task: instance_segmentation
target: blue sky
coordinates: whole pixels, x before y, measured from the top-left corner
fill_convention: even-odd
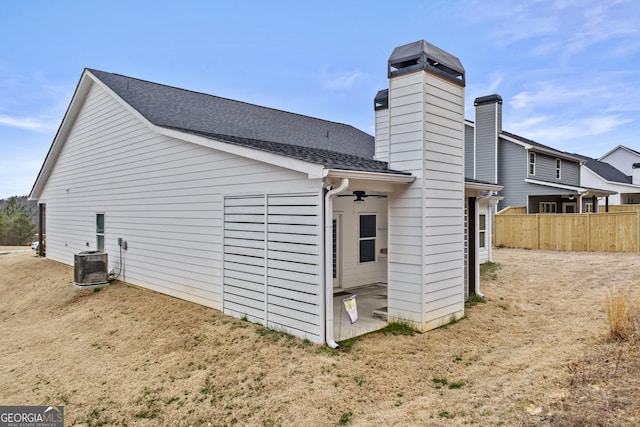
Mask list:
[[[29,193],[65,112],[83,69],[89,67],[353,125],[373,135],[373,97],[378,90],[387,87],[387,60],[394,47],[423,39],[459,57],[466,70],[466,118],[473,120],[473,99],[498,92],[503,98],[503,129],[561,150],[599,157],[620,144],[640,151],[640,2],[599,0],[525,1],[501,0],[392,1],[212,1],[114,0],[104,1],[0,1],[0,198]]]

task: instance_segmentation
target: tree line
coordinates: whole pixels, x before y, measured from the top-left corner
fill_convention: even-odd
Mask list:
[[[25,207],[18,202],[17,197],[11,197],[8,201],[4,209],[0,209],[0,245],[7,246],[17,246],[29,244],[33,239],[37,228]]]

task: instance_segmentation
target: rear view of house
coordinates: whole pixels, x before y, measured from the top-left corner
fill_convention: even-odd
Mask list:
[[[85,251],[107,251],[110,271],[126,271],[127,282],[243,317],[318,342],[334,346],[334,290],[346,291],[375,282],[385,286],[387,298],[381,303],[389,318],[408,320],[419,330],[429,330],[464,314],[464,293],[477,292],[477,239],[487,230],[477,230],[476,201],[501,188],[491,182],[464,180],[464,69],[457,58],[423,40],[396,48],[388,61],[388,107],[379,110],[381,135],[378,140],[350,126],[86,68],[30,195],[46,209],[47,257],[71,265],[75,254]],[[471,248],[465,236],[465,203],[473,215],[466,223],[474,242]]]

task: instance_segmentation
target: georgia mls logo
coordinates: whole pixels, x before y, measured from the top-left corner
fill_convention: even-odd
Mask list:
[[[64,427],[64,406],[0,406],[0,427]]]

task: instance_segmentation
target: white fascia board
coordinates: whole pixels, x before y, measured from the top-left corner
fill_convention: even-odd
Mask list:
[[[639,156],[640,154],[640,153],[634,150],[629,148],[622,145],[618,145],[618,146],[608,152],[599,158],[597,159],[600,160],[600,161],[610,155],[616,151],[620,149],[622,149],[626,151],[635,156]]]
[[[390,183],[394,183],[403,184],[415,182],[416,177],[412,175],[406,175],[386,173],[382,173],[359,171],[332,169],[326,169],[324,175],[325,177],[332,178],[346,178],[354,180],[382,181]]]
[[[587,189],[585,188],[566,185],[562,184],[552,183],[530,179],[526,178],[525,182],[538,185],[554,188],[569,190],[578,193],[587,191]]]
[[[71,100],[43,163],[28,198],[30,200],[38,200],[60,153],[67,137],[93,83],[95,79],[91,74],[92,78],[88,77],[90,73],[85,69],[74,92]]]
[[[492,191],[501,191],[504,187],[504,186],[496,184],[481,183],[469,182],[465,182],[465,189],[468,190]]]
[[[601,197],[608,195],[616,194],[619,192],[600,189],[570,186],[566,185],[528,179],[525,179],[525,182],[554,188],[563,189],[571,191],[575,191],[576,193],[584,195],[591,194]]]

